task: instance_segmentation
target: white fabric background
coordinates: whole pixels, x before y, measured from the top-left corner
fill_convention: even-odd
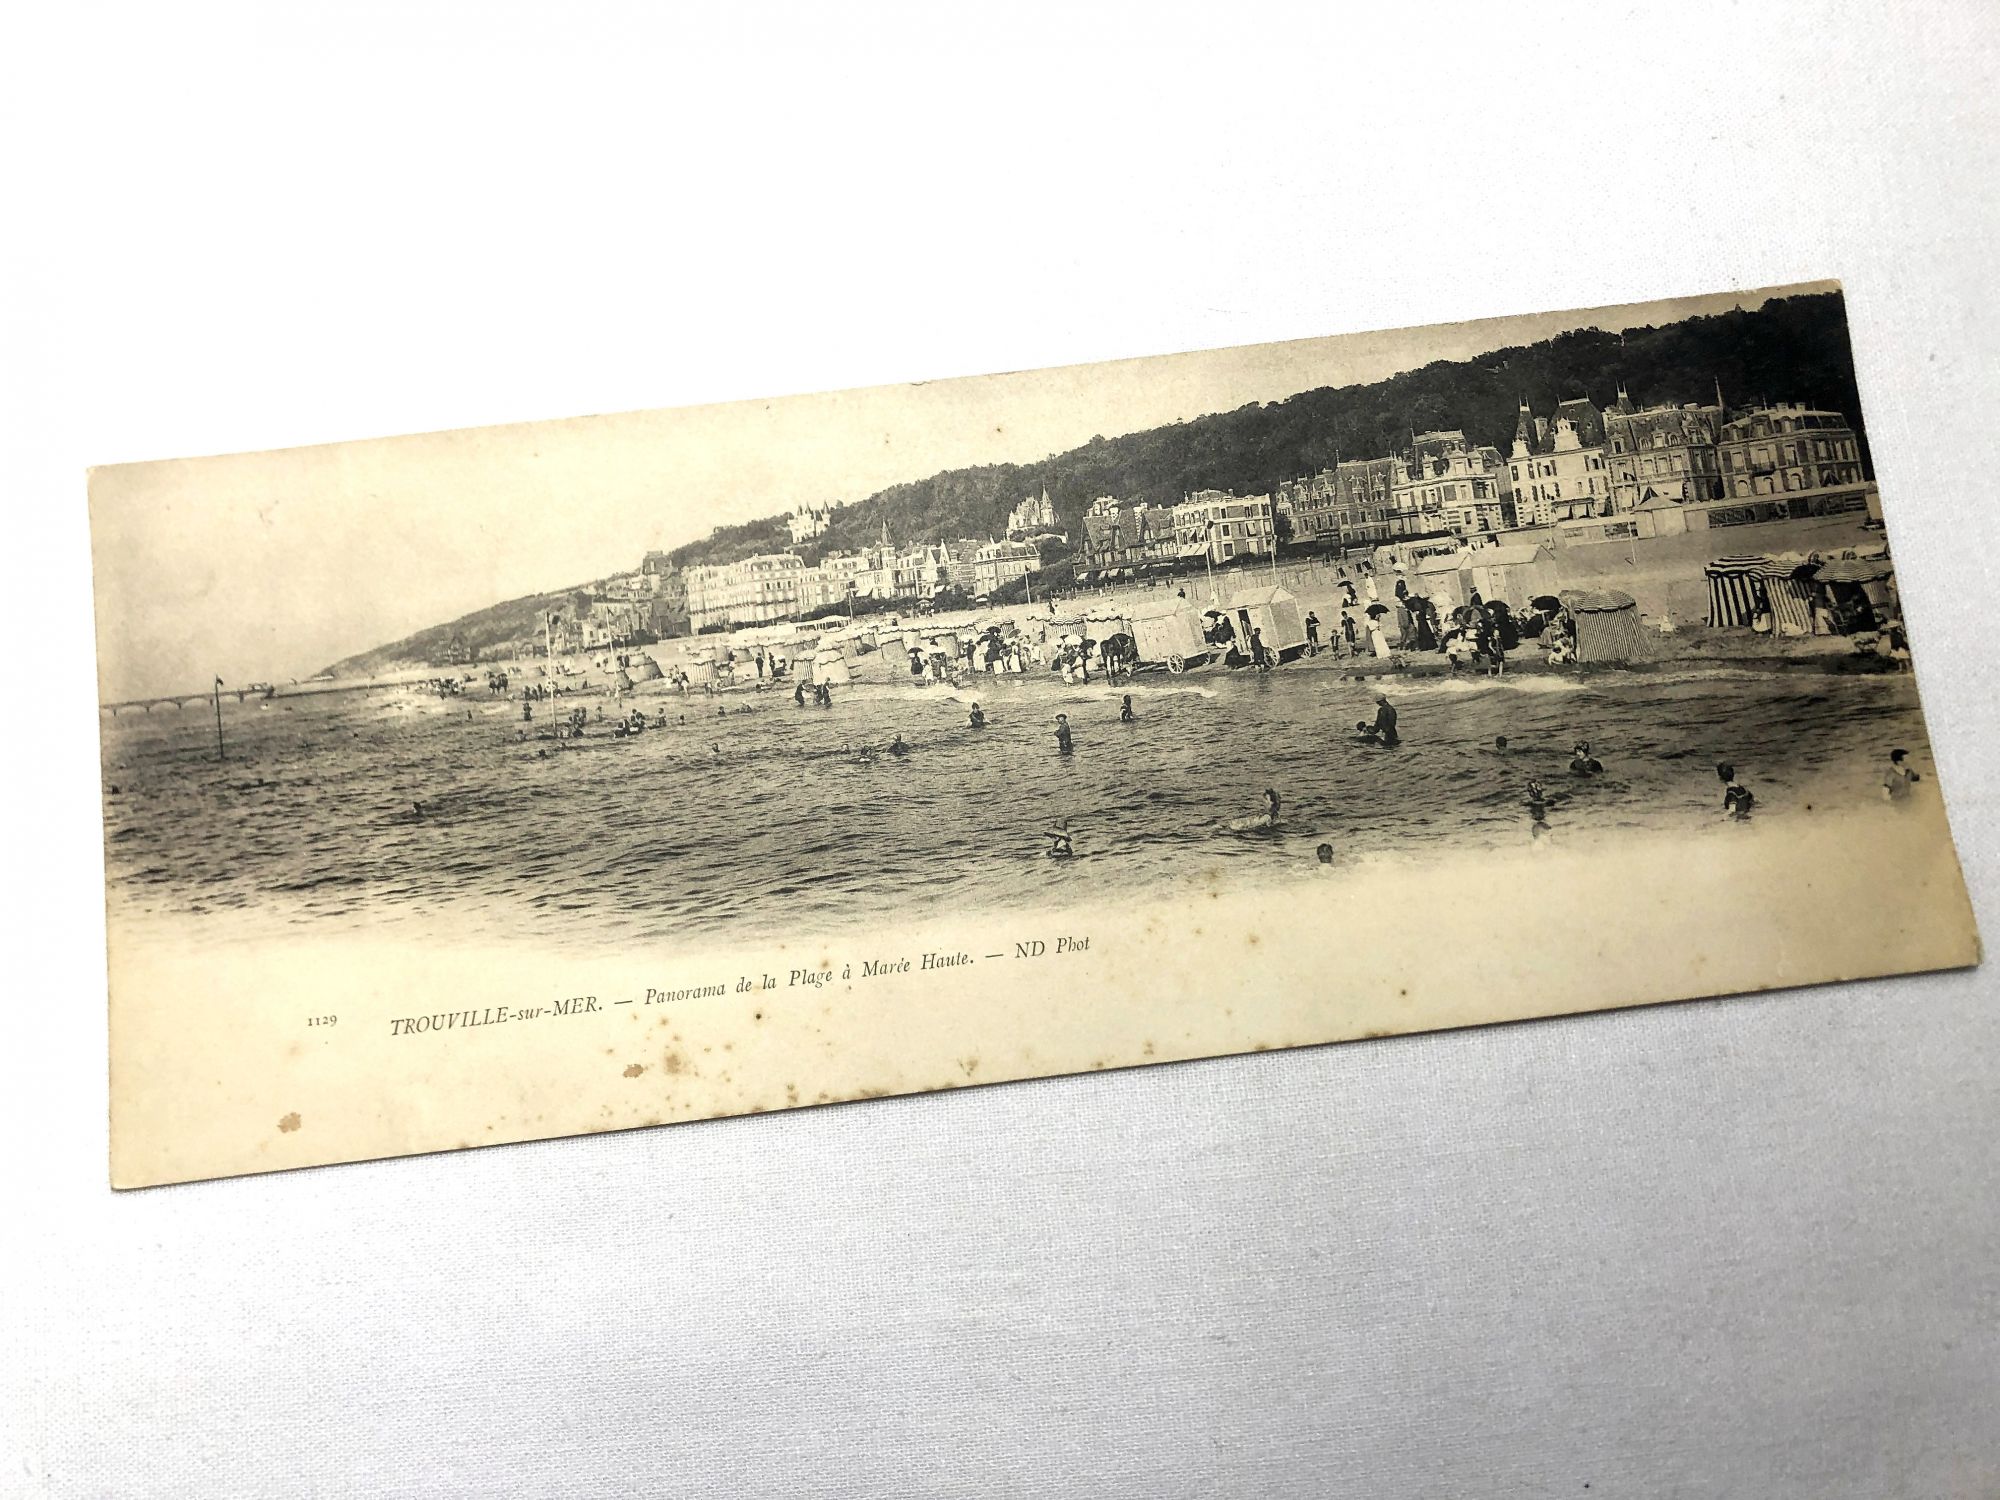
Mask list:
[[[38,1496],[448,1494],[1984,1496],[2000,1492],[2000,1036],[1987,975],[1959,974],[1230,1060],[118,1196],[104,1188],[101,888],[82,469],[86,464],[1004,368],[1841,276],[1943,783],[1987,936],[2000,932],[1993,627],[2000,21],[1967,4],[1393,7],[1371,19],[1257,7],[744,10],[687,18],[636,7],[48,7],[14,20],[4,71],[6,480],[13,617],[4,1097],[7,1265],[0,1286],[0,1493]]]

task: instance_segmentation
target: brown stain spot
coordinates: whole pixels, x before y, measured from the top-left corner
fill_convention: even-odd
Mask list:
[[[1246,940],[1247,944],[1254,947],[1259,945],[1261,941],[1260,937],[1255,931],[1246,933]]]
[[[860,1090],[857,1097],[864,1099],[878,1099],[888,1096],[889,1090],[879,1088],[869,1088]]]
[[[753,1012],[753,1019],[760,1022],[764,1017],[764,1013],[760,1010]]]
[[[1407,998],[1409,992],[1407,988],[1405,987],[1398,990],[1399,997]]]
[[[662,1055],[662,1068],[668,1075],[678,1075],[688,1070],[685,1059],[679,1052],[669,1049]]]
[[[646,1070],[643,1064],[634,1063],[626,1066],[622,1075],[627,1078],[635,1078],[641,1076]]]
[[[797,1104],[799,1096],[797,1086],[793,1084],[788,1083],[785,1090],[788,1103],[793,1105]]]
[[[1146,1040],[1143,1045],[1142,1054],[1146,1056],[1154,1056],[1156,1051],[1155,1044],[1152,1040]]]
[[[659,1019],[657,1024],[661,1027],[666,1027],[668,1024],[668,1019],[664,1016]]]
[[[1269,1044],[1259,1043],[1254,1046],[1252,1050],[1260,1053],[1271,1049]]]
[[[277,1128],[284,1133],[294,1132],[301,1128],[302,1122],[301,1116],[296,1112],[285,1114],[277,1123]]]
[[[971,1077],[977,1070],[980,1064],[978,1057],[972,1057],[959,1060],[959,1067],[967,1078]]]
[[[733,1051],[733,1042],[725,1042],[723,1045],[725,1051]]]
[[[1363,1039],[1380,1039],[1389,1037],[1394,1034],[1390,1031],[1381,1029],[1372,1029],[1362,1032]]]
[[[820,1091],[815,1098],[815,1103],[826,1103],[831,1102],[832,1097],[827,1091]]]

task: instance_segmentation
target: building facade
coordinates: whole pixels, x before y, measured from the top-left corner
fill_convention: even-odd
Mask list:
[[[1039,496],[1025,498],[1009,513],[1008,528],[1010,534],[1052,532],[1057,528],[1056,511],[1045,486]]]
[[[1032,542],[997,539],[978,548],[973,561],[974,581],[971,592],[979,596],[988,595],[1037,571],[1039,567],[1039,550]]]
[[[1716,498],[1723,493],[1717,448],[1722,416],[1719,406],[1690,404],[1681,406],[1661,405],[1636,409],[1621,386],[1617,402],[1604,410],[1605,454],[1613,513],[1630,513],[1643,503],[1685,503]]]
[[[1512,524],[1512,479],[1508,468],[1494,447],[1472,447],[1461,430],[1416,434],[1391,489],[1393,531],[1400,536],[1448,529],[1462,535],[1503,529]]]
[[[1272,556],[1275,550],[1274,511],[1270,495],[1240,497],[1225,491],[1207,490],[1197,492],[1172,509],[1177,555],[1184,558],[1205,558],[1213,566],[1240,559]]]
[[[1731,417],[1722,424],[1718,446],[1719,476],[1728,498],[1738,499],[1854,488],[1866,483],[1855,433],[1842,414],[1791,404],[1760,407]]]
[[[803,562],[795,553],[761,554],[728,564],[695,566],[685,570],[690,626],[696,632],[717,627],[758,624],[796,617],[801,612],[807,571]]]
[[[1611,506],[1611,486],[1604,453],[1604,421],[1602,413],[1587,400],[1579,398],[1560,402],[1550,419],[1535,418],[1523,403],[1508,461],[1515,525],[1544,526],[1609,514]]]
[[[833,502],[803,503],[796,506],[786,519],[791,539],[796,546],[821,535],[826,531],[838,504]]]

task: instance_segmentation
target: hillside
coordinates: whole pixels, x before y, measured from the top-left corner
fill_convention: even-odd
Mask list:
[[[1322,389],[1084,445],[1038,462],[953,470],[886,489],[836,513],[828,531],[805,552],[809,562],[829,551],[858,549],[878,540],[884,520],[897,541],[999,535],[1014,504],[1046,486],[1063,521],[1072,528],[1091,500],[1101,495],[1171,504],[1186,492],[1210,487],[1257,494],[1346,458],[1386,457],[1408,447],[1413,431],[1462,428],[1473,442],[1509,450],[1522,400],[1546,417],[1559,399],[1585,396],[1601,407],[1614,401],[1621,383],[1639,405],[1712,401],[1718,384],[1732,407],[1763,400],[1794,400],[1839,411],[1850,419],[1868,458],[1842,296],[1831,293],[1775,299],[1761,308],[1613,332],[1579,329],[1533,345],[1500,349],[1472,361],[1440,362],[1365,385]],[[749,554],[723,545],[720,533],[681,552],[708,562]]]
[[[1581,396],[1608,406],[1622,384],[1639,405],[1712,401],[1718,386],[1732,406],[1787,399],[1844,412],[1868,455],[1842,297],[1838,292],[1775,299],[1759,308],[1613,332],[1580,329],[1531,345],[1497,350],[1473,360],[1436,363],[1369,384],[1322,389],[1082,445],[1036,462],[950,470],[890,487],[835,512],[826,533],[800,550],[809,564],[834,551],[856,551],[878,542],[885,523],[896,542],[1000,536],[1013,505],[1046,487],[1066,528],[1076,531],[1083,510],[1099,495],[1170,504],[1187,492],[1211,487],[1257,494],[1346,458],[1381,457],[1408,448],[1413,431],[1459,428],[1475,443],[1509,450],[1522,400],[1546,417],[1558,400]],[[456,631],[479,649],[536,636],[541,608],[564,602],[567,590],[503,603],[341,662],[333,669],[342,675],[432,658]],[[724,562],[788,547],[785,518],[774,516],[716,529],[668,554],[677,567]]]
[[[365,677],[399,668],[441,660],[445,649],[455,635],[462,633],[467,643],[485,657],[512,642],[540,640],[545,612],[569,605],[572,591],[566,589],[509,600],[340,661],[327,669],[337,677]]]

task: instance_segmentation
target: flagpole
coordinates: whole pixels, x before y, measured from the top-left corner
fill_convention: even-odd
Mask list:
[[[222,679],[217,675],[212,693],[215,714],[218,755],[218,762],[226,760],[224,745],[222,719],[219,696]]]

